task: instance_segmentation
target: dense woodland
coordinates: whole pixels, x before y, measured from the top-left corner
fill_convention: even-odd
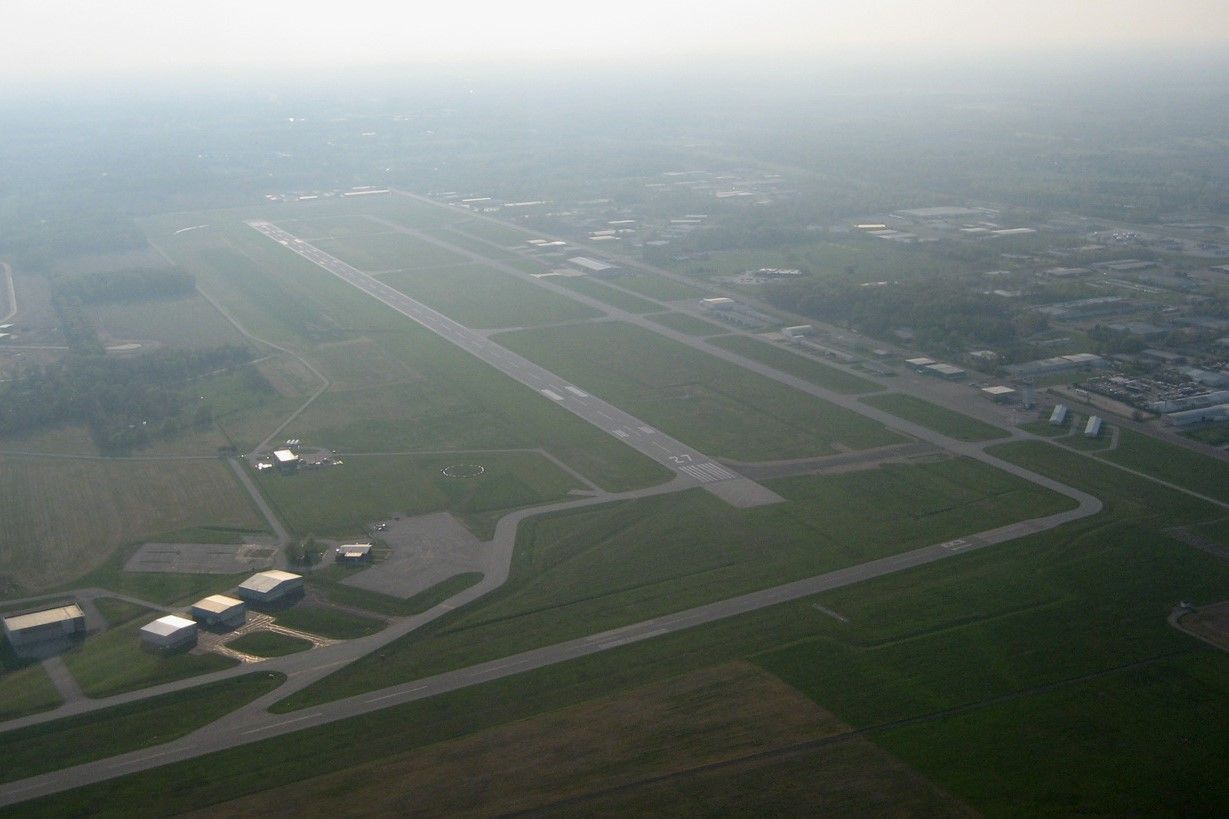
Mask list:
[[[125,451],[194,425],[203,426],[213,421],[207,405],[194,405],[182,389],[193,379],[215,371],[239,368],[249,371],[247,380],[259,385],[264,379],[250,363],[249,351],[242,347],[230,345],[203,350],[158,350],[129,358],[73,354],[52,365],[17,370],[10,381],[0,385],[0,436],[24,433],[63,424],[80,423],[87,425],[97,445],[107,452]]]

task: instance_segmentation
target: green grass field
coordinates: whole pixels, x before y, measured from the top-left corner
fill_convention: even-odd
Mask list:
[[[740,335],[732,335],[710,340],[710,343],[804,379],[818,386],[845,394],[856,394],[878,392],[885,389],[874,382],[823,363],[813,358],[792,351],[787,348]]]
[[[80,646],[63,655],[64,661],[84,692],[90,697],[103,697],[228,668],[236,664],[234,660],[213,654],[195,655],[186,653],[163,655],[143,648],[138,631],[148,620],[142,619],[86,638]]]
[[[509,275],[476,264],[451,267],[444,270],[399,271],[382,275],[381,280],[413,298],[469,327],[486,328],[533,326],[571,320],[600,317],[598,312],[574,300]]]
[[[560,276],[550,278],[551,282],[628,312],[639,314],[659,312],[668,309],[662,305],[612,287],[587,276],[577,277],[568,277]]]
[[[1121,429],[1118,448],[1101,456],[1108,460],[1224,502],[1229,502],[1229,463],[1181,448],[1129,429]]]
[[[529,238],[535,238],[538,234],[484,218],[470,217],[454,225],[454,229],[472,235],[489,242],[504,246],[518,246],[523,247]]]
[[[997,427],[963,414],[910,395],[894,393],[860,399],[867,404],[960,441],[984,441],[1008,437],[1009,433]]]
[[[0,721],[50,709],[62,704],[61,697],[40,664],[17,656],[13,652],[6,639],[0,634]]]
[[[149,341],[176,348],[195,348],[229,344],[245,344],[246,340],[211,304],[198,294],[180,298],[91,305],[86,312],[106,337],[108,345],[124,341]]]
[[[466,257],[409,234],[397,232],[387,232],[354,238],[331,239],[321,240],[313,243],[320,249],[366,272],[445,267],[464,264],[469,261]]]
[[[671,312],[650,317],[653,322],[689,335],[702,336],[708,336],[727,333],[729,329],[688,314],[683,313]]]
[[[900,442],[904,439],[855,413],[837,407],[643,329],[616,321],[592,325],[576,325],[498,334],[495,340],[710,455],[752,461],[831,454],[841,446],[855,450]]]
[[[288,704],[299,707],[388,684],[411,669],[420,674],[436,672],[565,639],[938,542],[986,528],[1069,508],[1070,501],[973,461],[952,460],[917,466],[894,466],[866,472],[779,480],[770,484],[789,503],[739,511],[700,491],[551,514],[526,521],[522,526],[508,584],[440,625],[409,636],[382,651],[378,659],[365,658],[291,698]]]
[[[700,299],[710,294],[706,291],[695,286],[651,273],[635,273],[628,275],[620,276],[616,281],[619,286],[653,299],[666,300]]]
[[[1023,423],[1018,426],[1023,430],[1029,432],[1035,435],[1046,437],[1057,437],[1069,434],[1072,430],[1070,423],[1060,426],[1051,425],[1047,419],[1040,419]]]
[[[271,631],[255,631],[243,635],[227,643],[227,647],[240,652],[266,658],[283,656],[310,649],[313,643],[303,639]]]
[[[0,495],[6,499],[0,511],[0,573],[10,576],[22,589],[39,590],[61,585],[103,564],[119,545],[163,532],[196,525],[217,525],[259,529],[263,522],[225,464],[217,460],[151,462],[0,456]]]
[[[385,625],[384,621],[370,617],[365,617],[342,610],[301,603],[276,615],[276,622],[280,625],[331,639],[352,639],[375,633],[383,629]]]
[[[149,608],[124,600],[103,597],[94,599],[95,604],[110,628],[122,625],[135,619],[154,612]]]
[[[255,474],[264,495],[274,504],[286,524],[298,534],[345,535],[363,531],[368,524],[395,515],[413,515],[442,510],[451,511],[477,528],[481,537],[488,537],[498,512],[563,498],[570,490],[584,487],[545,458],[535,453],[493,453],[437,456],[383,455],[348,455],[342,465],[281,475],[272,470]],[[460,463],[473,463],[483,465],[486,472],[474,478],[448,478],[441,473],[444,468]]]
[[[284,675],[267,672],[247,675],[80,716],[67,718],[0,734],[0,751],[7,762],[0,770],[0,781],[11,781],[109,756],[154,746],[182,736],[214,720],[275,688],[285,680]]]

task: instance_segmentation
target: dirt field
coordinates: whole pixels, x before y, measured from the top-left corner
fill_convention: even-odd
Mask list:
[[[221,817],[290,813],[313,816],[361,815],[493,815],[553,805],[562,800],[579,800],[558,808],[566,814],[618,805],[619,812],[639,812],[643,806],[671,812],[673,797],[695,777],[710,809],[746,805],[749,796],[783,811],[801,807],[813,815],[826,815],[829,807],[848,812],[851,805],[882,807],[887,815],[968,815],[964,809],[865,739],[839,743],[841,750],[769,760],[751,767],[767,777],[748,794],[741,783],[748,771],[741,765],[719,766],[726,762],[844,732],[845,725],[772,676],[740,662],[697,672],[469,736],[322,775],[314,779],[221,804],[191,815]],[[770,772],[783,764],[802,769],[797,772]],[[696,775],[687,772],[717,764]]]
[[[143,462],[135,461],[0,457],[0,496],[6,500],[0,511],[0,575],[8,575],[24,588],[32,591],[64,583],[98,566],[118,545],[195,525],[210,525],[257,529],[264,525],[224,464],[218,460]]]

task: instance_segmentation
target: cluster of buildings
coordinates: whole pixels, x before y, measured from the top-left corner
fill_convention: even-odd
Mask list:
[[[196,645],[199,627],[215,630],[225,630],[240,627],[246,622],[248,605],[272,607],[290,603],[303,595],[304,581],[301,575],[278,570],[269,570],[254,574],[237,587],[234,596],[219,594],[210,595],[192,604],[189,617],[182,614],[170,614],[158,618],[139,629],[142,643],[152,649],[163,651],[177,650]],[[4,634],[10,645],[19,653],[36,652],[40,647],[54,649],[86,633],[86,616],[80,605],[74,602],[6,616],[2,618]]]

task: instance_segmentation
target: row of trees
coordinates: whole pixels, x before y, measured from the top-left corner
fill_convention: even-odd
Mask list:
[[[191,379],[219,370],[250,367],[248,350],[238,346],[230,345],[200,350],[163,349],[130,358],[110,358],[103,356],[71,354],[59,363],[16,370],[11,381],[0,385],[0,435],[24,433],[66,423],[87,424],[98,446],[105,451],[124,451],[195,425],[207,425],[213,419],[206,405],[197,405],[185,396],[183,388]]]

